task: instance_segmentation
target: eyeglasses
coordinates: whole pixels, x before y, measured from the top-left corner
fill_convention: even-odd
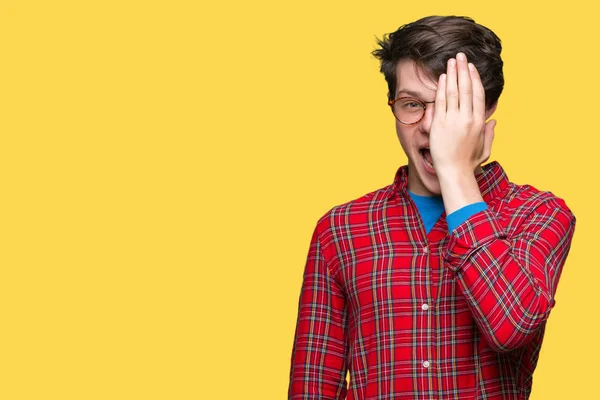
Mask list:
[[[401,123],[407,125],[412,125],[418,123],[424,116],[427,104],[435,103],[435,101],[425,102],[415,98],[409,97],[401,97],[389,101],[388,103],[396,119]]]

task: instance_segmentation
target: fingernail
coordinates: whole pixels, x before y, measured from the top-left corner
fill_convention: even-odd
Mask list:
[[[466,59],[466,57],[464,53],[458,53],[456,58],[461,61],[465,61]]]
[[[448,62],[450,66],[454,66],[456,62],[457,61],[453,58],[450,58]]]
[[[474,71],[475,70],[475,66],[471,63],[468,63],[468,66],[470,70]]]

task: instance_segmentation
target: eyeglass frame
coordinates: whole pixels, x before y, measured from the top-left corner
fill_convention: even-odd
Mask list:
[[[427,102],[410,96],[402,96],[392,100],[388,100],[388,104],[396,120],[401,123],[405,125],[413,125],[418,123],[424,118],[426,110],[427,104],[431,104],[436,102],[434,101],[436,100]],[[395,115],[394,110],[394,105],[397,101],[402,99],[411,99],[420,104],[423,109],[423,111],[422,115],[417,121],[410,123],[404,122],[402,121]]]

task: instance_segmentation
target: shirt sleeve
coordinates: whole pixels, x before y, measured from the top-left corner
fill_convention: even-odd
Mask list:
[[[447,219],[448,231],[450,232],[454,231],[457,227],[465,221],[471,216],[488,208],[486,202],[477,202],[463,207],[447,216],[446,221]]]
[[[547,319],[555,302],[554,297],[561,272],[569,251],[575,227],[575,218],[562,199],[546,201],[525,215],[514,215],[513,219],[521,219],[520,227],[515,234],[508,237],[495,212],[489,209],[474,214],[456,229],[450,238],[448,251],[445,256],[447,266],[456,273],[456,281],[462,291],[480,330],[490,346],[498,352],[514,350],[526,344]]]
[[[290,382],[288,392],[289,400],[330,399],[345,399],[347,390],[346,376],[347,372],[347,344],[346,340],[347,322],[346,300],[343,290],[331,275],[323,254],[317,228],[312,237],[303,277],[303,281],[299,301],[297,322],[291,360]]]

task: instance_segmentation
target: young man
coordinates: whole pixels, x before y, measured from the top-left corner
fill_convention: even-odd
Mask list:
[[[553,194],[510,182],[498,161],[484,164],[490,156],[495,120],[485,121],[493,115],[504,84],[500,40],[492,31],[465,17],[428,17],[402,27],[379,42],[380,48],[374,52],[389,86],[389,99],[400,144],[408,158],[408,164],[398,169],[393,184],[330,210],[319,220],[313,234],[303,278],[291,363],[289,399],[527,399],[531,392],[532,378],[561,271],[568,254],[576,220],[564,201]],[[349,388],[346,382],[346,372],[350,371]]]

